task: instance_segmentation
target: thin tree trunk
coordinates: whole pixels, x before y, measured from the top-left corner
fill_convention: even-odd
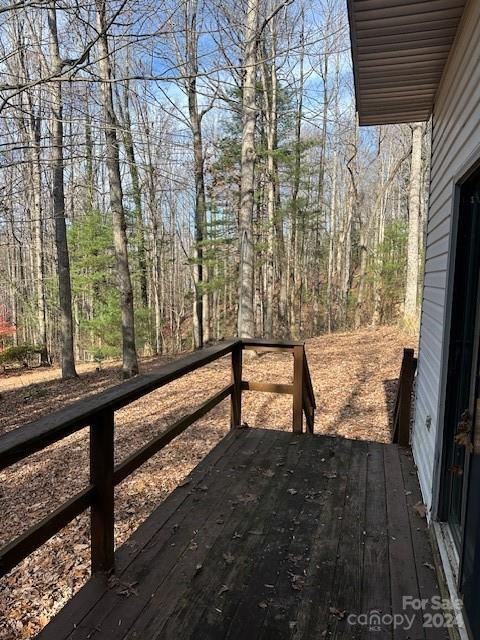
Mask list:
[[[275,57],[275,34],[272,29],[271,63],[263,63],[263,89],[265,100],[266,126],[267,166],[266,170],[267,194],[267,253],[266,257],[265,336],[271,338],[274,334],[274,302],[275,298],[274,291],[275,248],[276,206],[277,195],[276,191],[277,179],[277,165],[275,161],[275,154],[277,143],[277,75]]]
[[[88,108],[88,98],[86,101],[85,130],[86,167],[86,205],[87,211],[92,212],[94,208],[94,196],[95,180],[93,154],[93,144],[91,124],[91,117]]]
[[[336,245],[336,231],[337,227],[336,212],[337,171],[337,155],[335,150],[333,157],[332,179],[330,205],[329,238],[328,270],[327,277],[327,327],[329,332],[331,332],[334,321],[336,305],[336,298],[334,286],[337,282],[338,273],[336,272],[334,256]]]
[[[154,304],[154,315],[155,321],[154,336],[155,350],[157,354],[161,354],[164,349],[163,323],[164,321],[162,253],[162,241],[164,233],[161,217],[161,199],[157,208],[157,187],[155,179],[155,169],[153,162],[152,146],[148,116],[145,116],[144,109],[140,108],[139,112],[144,128],[144,138],[146,162],[146,191],[147,209],[152,227],[152,258],[153,262],[152,267],[152,284]]]
[[[418,295],[419,255],[419,233],[420,211],[420,191],[422,168],[422,154],[423,124],[417,123],[412,126],[412,147],[409,191],[408,208],[409,214],[408,233],[407,256],[407,267],[404,318],[411,320],[416,318],[417,314]]]
[[[101,96],[105,126],[106,162],[108,172],[110,191],[110,205],[112,210],[114,243],[119,283],[121,303],[123,351],[123,377],[130,377],[138,373],[138,363],[135,342],[133,299],[133,293],[129,267],[128,250],[119,158],[119,148],[117,138],[117,121],[114,109],[111,79],[112,77],[106,29],[106,0],[96,0],[97,21],[99,54],[98,70],[101,81]]]
[[[37,343],[41,350],[41,363],[45,365],[49,363],[47,340],[45,285],[44,262],[43,215],[41,195],[42,188],[40,146],[40,123],[39,118],[32,112],[30,116],[30,131],[32,150],[31,170],[32,172],[33,219],[34,261],[37,307],[38,334]]]
[[[321,243],[320,232],[320,227],[325,209],[324,205],[325,179],[325,163],[327,143],[328,105],[329,101],[328,88],[329,54],[325,53],[321,72],[323,85],[322,129],[321,129],[320,152],[319,167],[318,190],[318,203],[315,224],[314,251],[315,251],[313,263],[314,275],[313,326],[314,333],[318,334],[321,328],[320,313],[320,273],[321,269],[320,258],[320,247]]]
[[[74,355],[74,332],[73,328],[70,265],[65,218],[64,171],[63,144],[63,118],[62,85],[59,81],[51,83],[52,133],[51,132],[53,184],[52,199],[55,228],[55,239],[58,267],[58,277],[60,316],[61,346],[60,360],[63,380],[77,377]],[[56,9],[56,3],[52,2],[48,10],[49,44],[52,71],[60,73],[62,68],[58,39]]]
[[[239,273],[239,294],[237,328],[239,337],[253,337],[254,331],[254,258],[253,221],[255,161],[256,84],[257,42],[257,36],[259,5],[259,0],[248,0],[247,7],[245,36],[243,93],[242,104],[243,121],[241,147],[241,174],[239,228],[239,252],[240,256]]]
[[[366,282],[367,264],[368,250],[365,230],[363,224],[361,224],[359,241],[360,261],[360,265],[358,277],[358,290],[354,320],[354,328],[357,329],[361,327],[364,317],[364,312],[365,290]]]
[[[36,114],[36,109],[31,91],[25,91],[26,104],[22,104],[24,98],[21,94],[20,99],[23,109],[22,113],[28,113],[24,128],[30,148],[29,159],[29,176],[31,187],[31,200],[30,213],[32,250],[30,254],[30,264],[32,287],[31,293],[36,297],[37,326],[35,331],[32,326],[30,341],[35,340],[40,348],[40,355],[41,363],[45,365],[49,364],[49,357],[47,341],[47,328],[44,263],[44,244],[42,198],[41,149],[41,125],[40,116]],[[20,48],[19,65],[19,72],[24,81],[30,80],[24,52],[26,45],[23,39],[23,25],[19,28],[18,39],[18,44]]]
[[[147,275],[146,252],[145,227],[143,217],[142,196],[131,125],[129,93],[129,83],[127,82],[124,88],[123,103],[123,107],[120,111],[123,133],[123,140],[126,158],[128,163],[132,188],[132,197],[134,206],[136,246],[137,252],[141,304],[144,308],[148,308],[148,280]]]
[[[197,0],[190,0],[184,5],[185,37],[185,63],[187,76],[186,87],[188,101],[189,119],[193,142],[194,179],[195,183],[195,241],[193,249],[194,257],[194,283],[195,291],[193,313],[194,344],[196,348],[201,348],[210,338],[210,313],[209,296],[205,286],[206,282],[206,269],[204,263],[204,246],[206,230],[206,204],[204,170],[204,155],[202,135],[202,121],[203,113],[199,110],[197,87],[198,63]]]
[[[298,339],[300,335],[299,323],[301,315],[302,277],[302,271],[299,263],[301,258],[300,249],[303,245],[304,228],[303,219],[300,215],[299,202],[302,151],[301,146],[301,141],[303,110],[305,44],[304,39],[304,12],[302,8],[301,15],[301,22],[298,97],[295,127],[295,156],[292,192],[291,231],[291,254],[290,277],[290,333],[294,338]],[[297,306],[299,310],[297,315]]]

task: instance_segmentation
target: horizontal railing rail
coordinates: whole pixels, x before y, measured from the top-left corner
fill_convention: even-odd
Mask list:
[[[226,341],[190,354],[145,375],[139,376],[89,398],[82,399],[63,409],[11,431],[0,438],[0,471],[86,427],[90,427],[90,484],[21,535],[0,549],[0,575],[4,575],[84,511],[90,507],[91,549],[91,562],[92,572],[111,570],[114,566],[114,487],[121,482],[195,422],[229,397],[231,401],[231,428],[242,426],[242,390],[259,391],[289,394],[293,396],[293,430],[301,433],[303,429],[303,414],[306,418],[307,430],[313,432],[314,424],[315,398],[303,343],[247,339]],[[114,415],[116,411],[147,394],[231,353],[232,381],[204,402],[191,413],[183,417],[119,463],[114,465]],[[292,351],[294,358],[293,385],[246,381],[242,379],[242,354],[245,349],[260,351]]]
[[[158,371],[138,376],[88,398],[80,400],[65,408],[45,416],[37,421],[11,431],[0,438],[0,470],[89,425],[94,416],[104,410],[118,410],[149,393],[232,352],[232,350],[240,341],[226,341],[221,344],[206,348],[188,355],[163,366]]]

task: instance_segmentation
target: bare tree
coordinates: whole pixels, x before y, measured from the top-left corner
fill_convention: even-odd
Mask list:
[[[127,237],[119,157],[119,149],[117,137],[117,120],[114,108],[112,88],[112,75],[106,26],[106,0],[96,0],[96,12],[97,28],[100,35],[98,42],[99,54],[98,69],[101,80],[101,95],[105,125],[106,163],[108,172],[110,191],[110,204],[112,212],[114,241],[121,301],[123,352],[123,377],[130,377],[138,374],[138,365],[135,341],[133,294],[129,265]]]
[[[199,110],[197,84],[198,68],[198,44],[197,17],[198,5],[197,0],[188,0],[184,5],[185,53],[186,88],[188,100],[189,122],[192,134],[193,142],[194,175],[195,187],[195,226],[194,271],[195,294],[194,311],[194,343],[197,348],[203,347],[204,341],[209,341],[209,312],[208,295],[204,290],[205,279],[204,254],[204,245],[206,225],[206,208],[204,166],[204,154],[202,134],[202,119],[207,111]]]
[[[408,204],[408,234],[407,257],[407,270],[405,294],[405,303],[404,314],[406,319],[415,321],[418,309],[418,288],[419,266],[419,239],[420,205],[421,201],[420,192],[422,172],[422,146],[424,127],[422,123],[415,123],[412,127],[412,146]]]
[[[259,0],[248,0],[245,24],[244,47],[244,70],[243,75],[241,161],[241,173],[239,227],[239,249],[240,257],[237,332],[240,337],[253,337],[255,328],[254,317],[254,261],[253,220],[255,177],[255,126],[257,110],[256,103],[257,42],[258,34],[259,10]]]
[[[52,178],[52,197],[53,215],[55,226],[55,243],[57,255],[59,296],[61,321],[61,349],[60,360],[63,379],[75,378],[77,375],[75,367],[71,285],[70,274],[70,265],[65,218],[64,169],[63,146],[63,116],[62,85],[61,81],[52,81],[51,88],[52,130],[51,134]],[[48,7],[49,48],[52,72],[59,75],[63,64],[60,51],[57,26],[56,3],[55,0]]]

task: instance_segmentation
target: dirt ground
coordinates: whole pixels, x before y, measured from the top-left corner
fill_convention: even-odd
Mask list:
[[[416,346],[414,339],[393,327],[329,335],[307,340],[307,355],[318,406],[315,427],[316,433],[333,434],[344,437],[388,442],[390,438],[390,419],[403,347]],[[89,577],[89,514],[83,514],[0,581],[0,640],[30,638],[37,633]],[[84,487],[88,480],[88,433],[85,429],[0,473],[0,545],[7,543]],[[116,545],[121,544],[223,436],[228,428],[229,404],[225,401],[124,481],[116,490]],[[185,377],[143,398],[116,414],[116,460],[120,461],[182,415],[186,414],[224,385],[230,374],[229,359],[225,358]],[[92,365],[79,366],[79,380],[60,382],[58,369],[40,370],[0,376],[0,435],[76,400],[119,383],[118,364],[96,371]],[[244,394],[243,419],[252,427],[291,429],[291,397],[249,392]],[[291,354],[265,354],[244,365],[244,379],[275,382],[291,382],[293,366]],[[158,359],[142,363],[143,372],[166,361]]]

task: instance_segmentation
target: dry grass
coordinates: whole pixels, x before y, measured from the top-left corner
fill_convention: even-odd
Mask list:
[[[307,352],[317,403],[316,432],[386,442],[390,439],[389,415],[404,346],[414,346],[414,340],[395,327],[318,337],[307,342]],[[30,638],[42,628],[89,577],[88,514],[83,514],[0,581],[0,640]],[[1,473],[1,505],[0,545],[12,539],[84,486],[87,481],[88,459],[88,433],[83,430]],[[116,543],[121,544],[224,435],[228,426],[228,402],[224,402],[121,484],[116,493]],[[229,375],[229,362],[227,358],[189,375],[119,411],[116,417],[116,457],[119,461],[179,417],[189,412],[216,389],[221,389]],[[1,405],[0,434],[75,400],[118,383],[118,368],[112,367],[99,371],[82,366],[80,380],[60,382],[56,370],[43,370],[0,378]],[[291,397],[266,394],[245,393],[243,418],[249,425],[285,429],[291,429]],[[266,354],[244,365],[244,379],[284,382],[291,381],[292,361],[290,354]],[[158,359],[143,363],[143,371],[162,363]]]

